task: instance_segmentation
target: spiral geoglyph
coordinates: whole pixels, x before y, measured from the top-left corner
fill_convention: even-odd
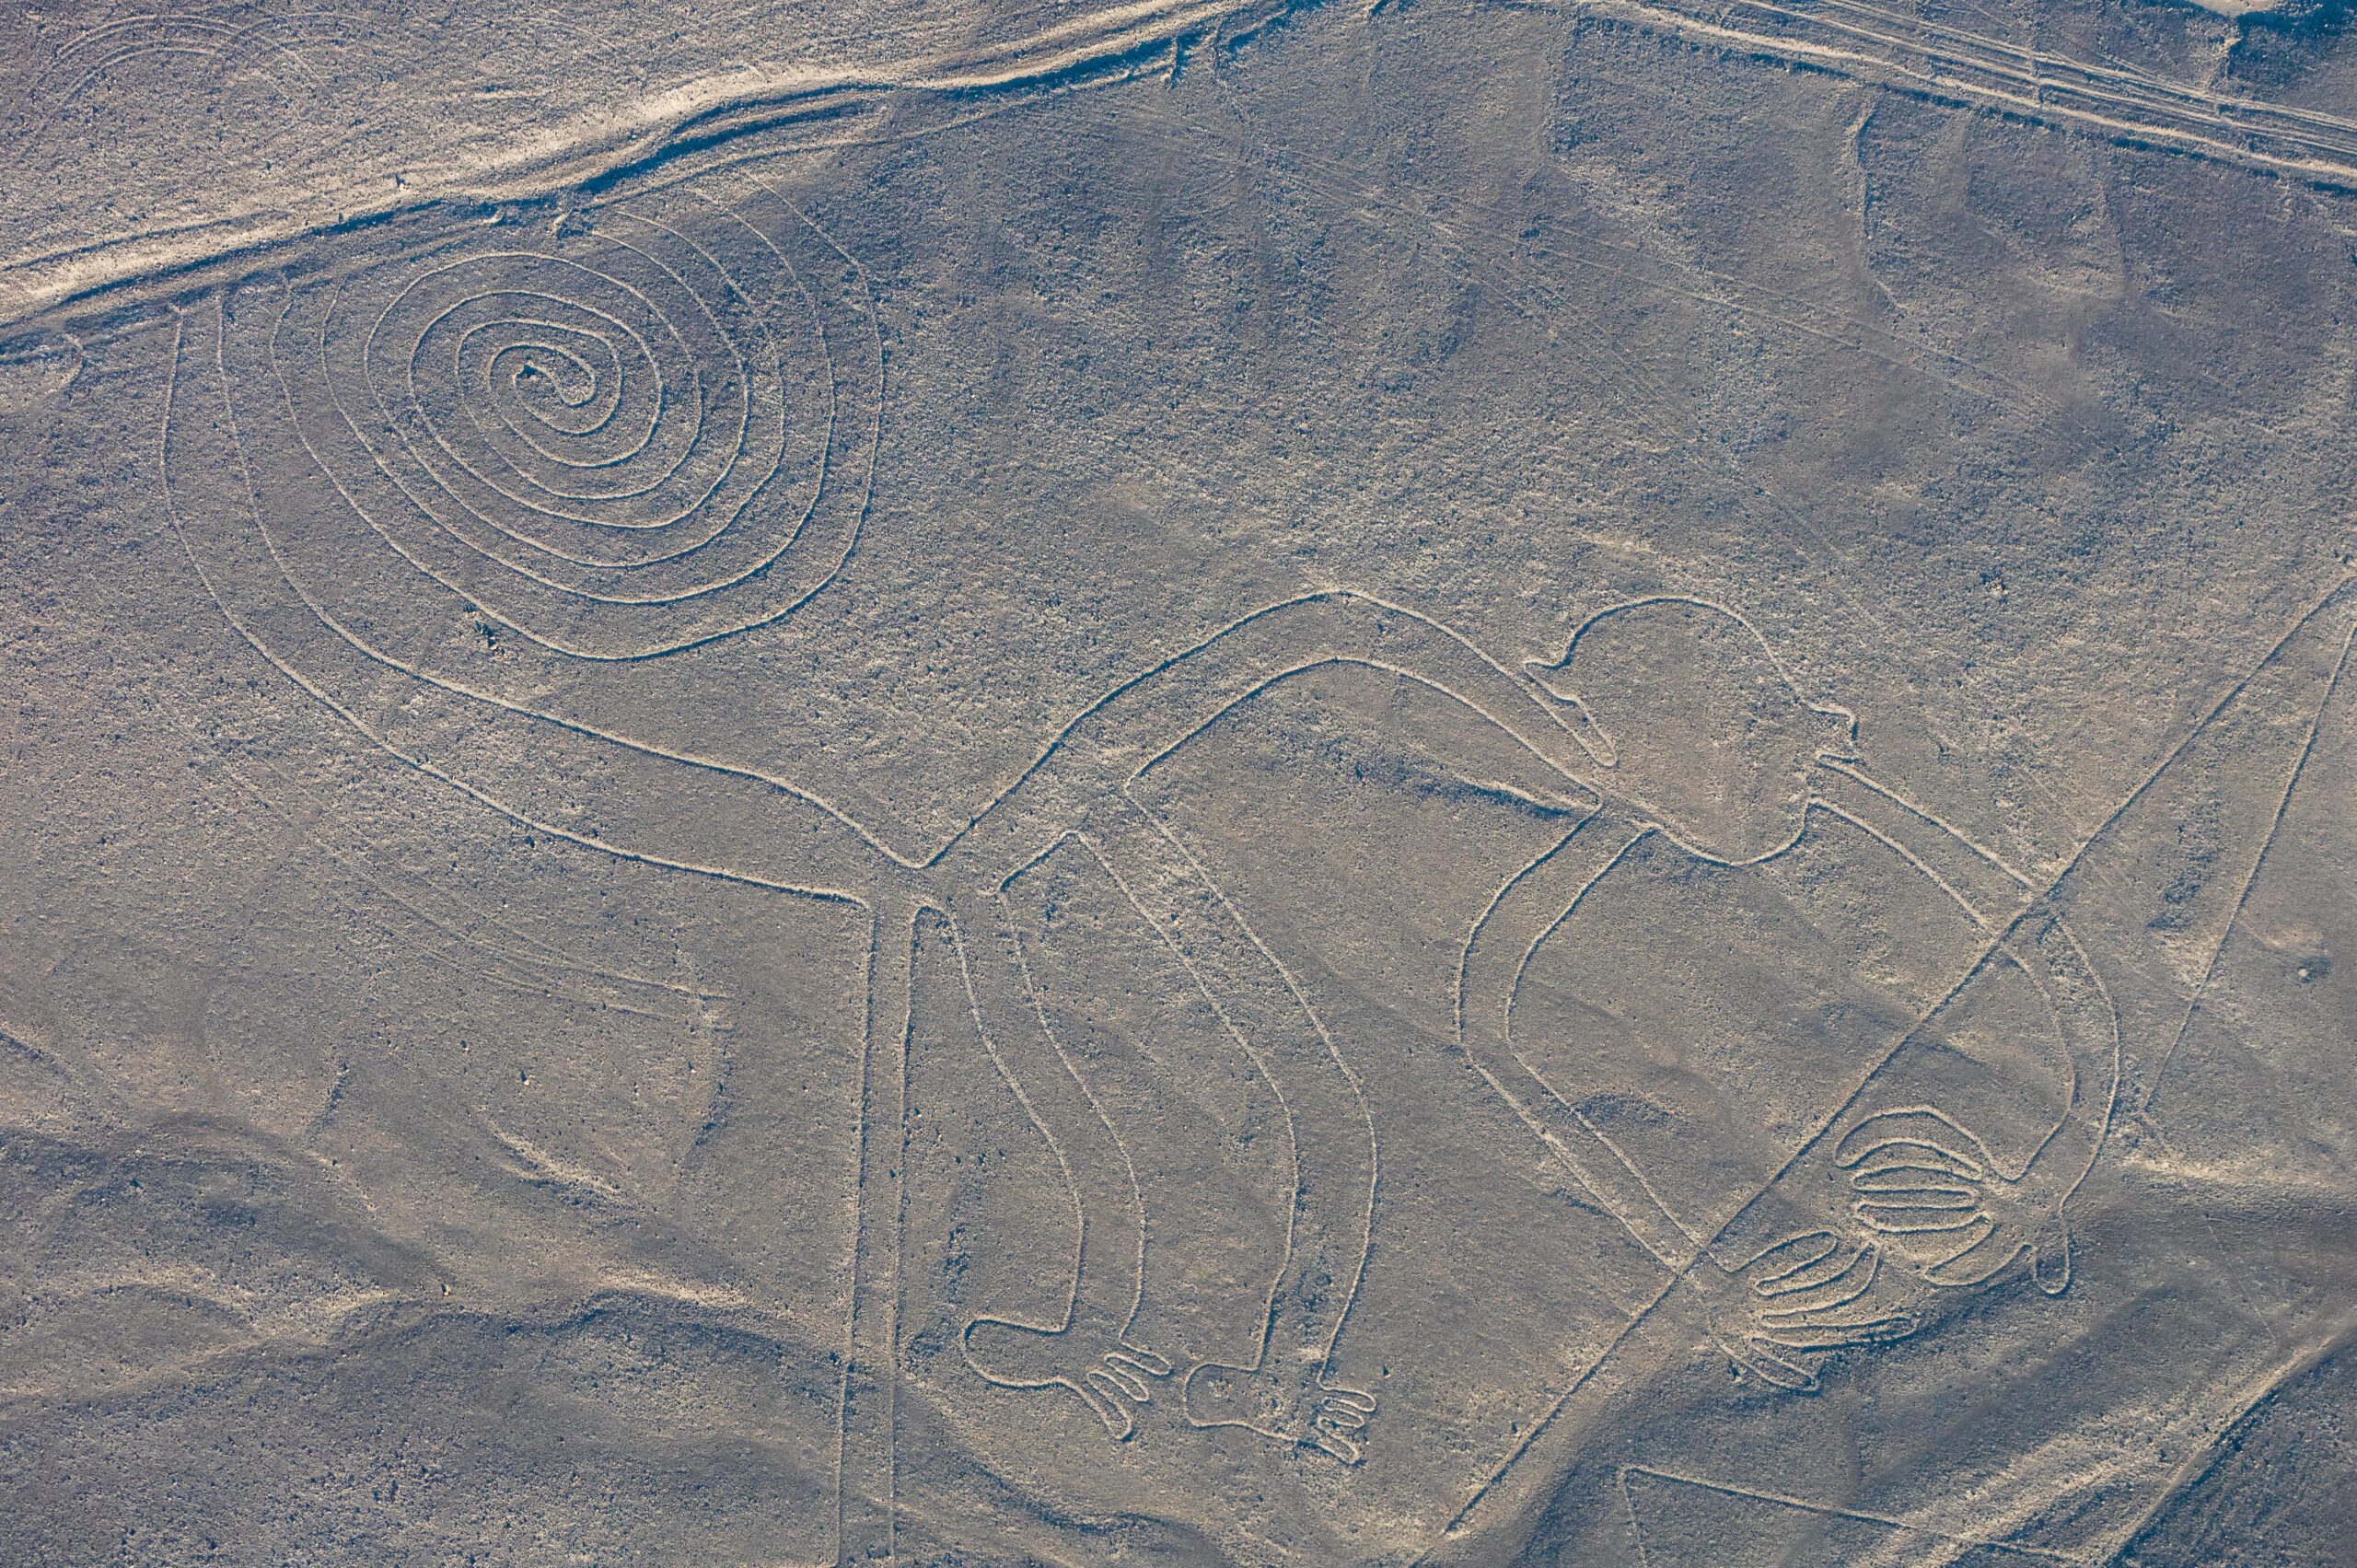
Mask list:
[[[866,505],[881,400],[881,355],[871,301],[858,268],[798,211],[763,183],[740,180],[660,193],[551,224],[471,222],[374,249],[350,264],[250,281],[222,302],[218,354],[232,419],[279,568],[297,575],[316,562],[319,596],[393,605],[444,589],[473,613],[558,654],[607,661],[657,656],[779,619],[829,580],[849,553]],[[358,573],[346,532],[365,527]]]

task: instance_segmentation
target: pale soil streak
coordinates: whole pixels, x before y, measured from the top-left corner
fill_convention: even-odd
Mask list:
[[[2357,190],[2357,121],[2289,106],[2215,93],[2113,65],[2084,62],[1847,0],[1792,6],[1759,0],[1705,6],[1701,0],[1570,0],[1562,8],[1687,40],[1700,46],[1749,58],[1802,65],[1884,88],[2130,145],[2172,151],[2345,191]]]
[[[388,194],[379,173],[343,186],[308,190],[298,205],[232,211],[201,225],[145,226],[55,250],[0,258],[0,327],[110,294],[134,300],[146,285],[188,286],[188,274],[215,261],[252,262],[257,253],[310,234],[443,202],[524,202],[618,171],[709,160],[703,150],[755,130],[798,127],[780,151],[823,151],[890,136],[863,124],[894,97],[911,92],[983,100],[972,113],[1059,88],[1126,79],[1202,37],[1243,38],[1314,0],[1142,0],[1093,12],[1016,41],[918,59],[876,73],[738,71],[639,99],[592,134],[555,134],[517,141],[505,159],[412,179]],[[1706,6],[1699,0],[1557,0],[1562,9],[1672,36],[1736,57],[1800,65],[1884,88],[2132,145],[2171,151],[2343,191],[2357,191],[2357,120],[2212,92],[2109,64],[2084,62],[1845,0],[1803,7],[1757,0]]]
[[[189,273],[216,261],[255,262],[255,253],[306,236],[439,203],[528,201],[621,169],[646,168],[754,130],[798,123],[804,127],[785,150],[815,150],[863,140],[856,124],[896,95],[911,92],[1005,101],[1069,86],[1125,78],[1132,67],[1215,32],[1231,40],[1257,30],[1294,9],[1297,0],[1137,0],[1089,12],[1021,40],[912,60],[877,73],[737,71],[636,100],[588,137],[568,132],[517,140],[505,158],[407,181],[388,193],[380,170],[347,184],[304,191],[294,203],[231,212],[201,226],[141,226],[45,252],[0,258],[0,328],[104,294],[137,296],[142,284],[191,287]]]

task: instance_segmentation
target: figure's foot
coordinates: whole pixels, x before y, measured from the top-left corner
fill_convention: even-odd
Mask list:
[[[1359,1462],[1364,1430],[1376,1411],[1374,1394],[1330,1383],[1314,1370],[1291,1375],[1264,1359],[1260,1368],[1246,1368],[1210,1363],[1198,1364],[1182,1383],[1182,1406],[1190,1424],[1199,1428],[1240,1425],[1284,1445],[1314,1447],[1348,1465]]]
[[[1131,1408],[1150,1402],[1153,1381],[1168,1376],[1172,1369],[1166,1358],[1121,1341],[1117,1332],[1076,1319],[1062,1329],[1050,1330],[994,1318],[978,1317],[969,1321],[962,1336],[966,1359],[976,1373],[996,1386],[1016,1388],[1062,1388],[1079,1397],[1099,1419],[1110,1438],[1125,1442],[1135,1431]]]

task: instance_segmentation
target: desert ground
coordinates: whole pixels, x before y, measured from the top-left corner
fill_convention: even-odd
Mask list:
[[[2334,1568],[2357,1522],[2357,35],[2343,0],[41,0],[0,18],[0,1563],[1335,1568]]]

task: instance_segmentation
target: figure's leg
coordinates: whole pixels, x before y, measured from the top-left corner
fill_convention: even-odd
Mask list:
[[[1184,1406],[1191,1424],[1247,1426],[1283,1443],[1313,1445],[1346,1462],[1355,1461],[1374,1396],[1332,1381],[1331,1356],[1364,1272],[1376,1181],[1375,1132],[1359,1085],[1279,964],[1258,941],[1208,877],[1147,812],[1119,797],[1093,810],[1081,835],[1149,924],[1162,936],[1276,1095],[1287,1117],[1295,1176],[1283,1269],[1271,1287],[1259,1353],[1250,1365],[1202,1364],[1187,1374]]]
[[[1004,1388],[1065,1389],[1084,1400],[1115,1439],[1126,1439],[1134,1428],[1129,1406],[1148,1402],[1152,1380],[1168,1375],[1168,1362],[1127,1340],[1143,1289],[1145,1237],[1142,1201],[1129,1155],[1069,1060],[1056,1044],[1037,1005],[1017,936],[1001,900],[993,894],[953,900],[952,923],[978,1029],[996,1066],[1054,1154],[1075,1204],[1074,1290],[1062,1322],[1047,1326],[983,1316],[970,1320],[963,1335],[967,1361],[985,1380]]]

